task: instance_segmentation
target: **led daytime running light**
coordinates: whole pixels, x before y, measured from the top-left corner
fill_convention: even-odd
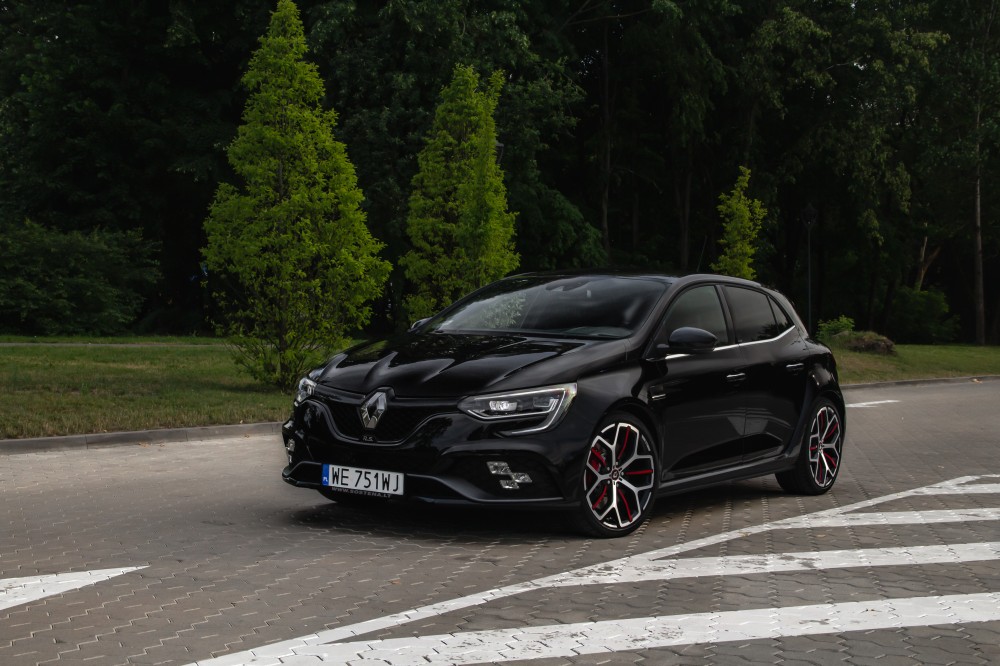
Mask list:
[[[468,397],[458,405],[462,411],[478,419],[486,421],[498,421],[521,420],[545,417],[543,422],[533,427],[503,432],[507,435],[517,435],[538,432],[554,427],[564,416],[577,392],[576,383],[500,394]]]

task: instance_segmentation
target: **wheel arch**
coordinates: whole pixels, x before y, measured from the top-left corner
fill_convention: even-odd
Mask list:
[[[793,461],[797,456],[802,443],[804,430],[809,427],[809,420],[813,405],[818,398],[828,398],[837,408],[841,421],[841,426],[846,438],[846,404],[835,375],[818,359],[809,370],[805,394],[797,424],[786,452],[786,458]]]
[[[663,439],[662,434],[656,424],[656,420],[650,412],[647,406],[637,400],[624,399],[611,404],[605,411],[598,420],[598,425],[602,422],[611,414],[617,412],[623,412],[628,414],[637,418],[648,431],[652,437],[655,451],[659,460],[662,460],[662,453]]]

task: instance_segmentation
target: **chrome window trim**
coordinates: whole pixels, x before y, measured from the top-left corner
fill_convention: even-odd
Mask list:
[[[741,345],[746,346],[767,343],[779,340],[790,332],[796,328],[792,325],[779,335],[763,340],[759,340],[741,343],[737,343],[737,346]]]
[[[713,348],[710,353],[732,349],[737,347],[761,344],[777,341],[787,335],[796,328],[794,324],[783,332],[776,336],[768,339],[721,346]],[[690,356],[690,354],[683,354],[668,354],[662,359],[665,361]]]

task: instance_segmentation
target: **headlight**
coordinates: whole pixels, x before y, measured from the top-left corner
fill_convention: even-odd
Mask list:
[[[294,402],[295,406],[299,404],[309,397],[313,395],[316,386],[316,382],[304,376],[299,382],[296,395]]]
[[[502,434],[515,435],[539,432],[555,426],[564,416],[577,392],[577,385],[573,383],[563,385],[498,394],[468,397],[459,403],[459,409],[479,419],[487,421],[522,420],[534,418],[543,418],[542,422],[527,428],[508,431]]]

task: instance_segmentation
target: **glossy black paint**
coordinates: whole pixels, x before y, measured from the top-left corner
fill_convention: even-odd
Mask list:
[[[641,325],[621,340],[519,332],[429,332],[426,322],[395,338],[360,345],[340,354],[312,374],[317,383],[314,394],[297,405],[282,431],[290,456],[282,477],[293,485],[318,489],[322,462],[406,473],[407,498],[430,502],[565,507],[579,506],[586,453],[598,422],[611,411],[627,411],[643,421],[651,431],[661,465],[659,495],[728,480],[753,477],[790,469],[798,455],[807,408],[822,394],[844,411],[831,350],[811,339],[786,298],[755,283],[712,275],[695,275],[683,277],[637,276],[662,283],[663,293]],[[509,436],[510,422],[486,422],[457,409],[463,397],[574,383],[578,391],[563,420],[546,432]],[[723,315],[713,324],[718,343],[707,351],[703,333],[680,336],[671,349],[665,316],[681,294],[700,286],[719,299]],[[764,340],[739,340],[731,301],[748,294],[726,295],[734,287],[765,295],[785,317],[786,329],[763,332]],[[387,392],[385,418],[373,432],[362,429],[357,409],[376,391]],[[533,483],[505,490],[487,470],[488,461],[506,461],[514,471],[530,473]]]

